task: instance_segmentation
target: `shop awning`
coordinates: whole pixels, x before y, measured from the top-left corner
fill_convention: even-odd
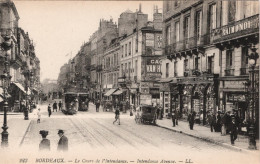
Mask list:
[[[127,90],[119,90],[115,92],[111,95],[119,95],[126,91]]]
[[[114,93],[117,89],[110,89],[110,90],[106,92],[104,96],[109,96]]]
[[[26,94],[25,88],[19,83],[15,82],[12,82],[12,84],[16,85],[18,88]],[[28,89],[28,95],[32,94],[31,93],[31,91],[29,87]]]

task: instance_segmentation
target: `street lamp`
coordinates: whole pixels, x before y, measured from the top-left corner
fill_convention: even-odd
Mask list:
[[[10,84],[11,77],[9,74],[8,67],[9,63],[8,61],[8,57],[10,54],[10,50],[12,46],[12,44],[10,40],[10,36],[8,35],[1,36],[5,39],[3,43],[1,43],[1,47],[5,52],[5,58],[3,74],[1,76],[1,80],[4,93],[3,94],[3,98],[4,106],[3,104],[4,112],[4,120],[2,130],[3,128],[2,137],[1,147],[8,147],[8,135],[7,128],[8,130],[7,123],[7,110],[8,106],[7,97],[7,91]]]
[[[259,57],[258,53],[256,52],[257,48],[253,45],[253,47],[249,49],[253,52],[248,55],[249,60],[249,64],[251,68],[250,73],[250,79],[249,79],[251,82],[250,100],[249,101],[249,111],[251,115],[249,131],[249,149],[256,149],[256,145],[255,136],[256,136],[255,131],[255,124],[254,113],[257,107],[255,102],[259,100],[256,100],[255,90],[260,88],[257,88],[255,87],[256,83],[255,74],[255,70],[256,62]],[[256,117],[258,117],[257,115]]]

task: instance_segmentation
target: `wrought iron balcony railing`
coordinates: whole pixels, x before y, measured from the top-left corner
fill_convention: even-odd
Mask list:
[[[240,68],[240,75],[248,75],[249,73],[249,68]]]

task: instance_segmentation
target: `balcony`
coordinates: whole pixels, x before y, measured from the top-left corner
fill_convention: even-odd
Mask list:
[[[249,68],[240,68],[240,75],[249,75]]]
[[[103,70],[102,65],[98,65],[96,68],[96,72],[97,71],[99,72]]]
[[[225,76],[234,76],[234,69],[226,69],[225,72]]]
[[[213,70],[212,69],[208,69],[205,71],[203,71],[204,76],[205,75],[209,75],[213,74]]]

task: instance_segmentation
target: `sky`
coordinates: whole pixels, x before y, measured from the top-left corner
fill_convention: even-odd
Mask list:
[[[118,22],[119,15],[128,9],[134,12],[139,8],[139,4],[142,3],[142,12],[148,14],[148,20],[152,20],[153,8],[154,4],[158,6],[160,12],[162,12],[162,1],[29,1],[13,0],[17,9],[20,18],[19,22],[19,26],[27,32],[28,32],[35,45],[36,56],[40,59],[41,75],[41,81],[47,78],[52,79],[57,79],[60,69],[63,64],[67,63],[70,58],[75,56],[83,43],[88,41],[90,36],[98,29],[99,22],[102,18],[106,20],[113,19],[113,21]]]

